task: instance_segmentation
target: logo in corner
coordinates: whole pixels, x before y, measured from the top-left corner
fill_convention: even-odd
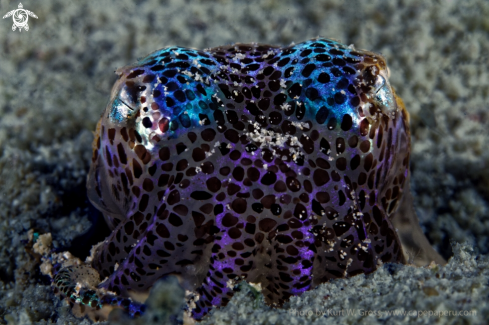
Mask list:
[[[19,2],[18,9],[10,11],[5,16],[4,14],[3,19],[4,19],[8,17],[13,16],[13,21],[12,30],[15,31],[18,27],[20,33],[23,28],[27,31],[29,30],[29,27],[27,23],[28,21],[28,16],[30,16],[37,19],[38,18],[33,12],[23,9],[23,5]]]

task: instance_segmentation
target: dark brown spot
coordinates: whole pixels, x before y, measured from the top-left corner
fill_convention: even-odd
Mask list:
[[[145,191],[150,192],[152,191],[154,187],[153,182],[151,179],[147,178],[145,178],[143,182],[143,186],[142,186]]]
[[[193,149],[192,154],[192,159],[196,162],[198,162],[203,160],[206,158],[205,151],[202,149],[198,147],[197,147]]]
[[[316,169],[313,174],[313,180],[316,186],[321,186],[327,183],[329,180],[330,179],[328,174],[327,171],[320,169]]]
[[[222,221],[222,225],[225,227],[231,227],[237,224],[239,220],[238,218],[229,213],[228,213],[223,217]]]
[[[181,218],[177,215],[171,212],[168,220],[170,224],[176,227],[183,225],[183,222]]]
[[[271,171],[269,171],[262,177],[261,182],[262,184],[266,185],[270,185],[274,184],[277,179],[277,177],[275,173]]]
[[[268,232],[270,231],[276,226],[277,222],[274,220],[269,218],[265,218],[265,219],[259,221],[259,229],[264,232]]]
[[[203,140],[209,142],[215,139],[216,131],[215,130],[211,128],[207,128],[201,132],[201,136]]]
[[[212,177],[207,180],[206,183],[208,190],[215,193],[216,192],[218,192],[221,188],[221,181],[216,177]]]
[[[245,212],[247,207],[247,201],[244,199],[240,198],[236,198],[232,203],[231,206],[234,211],[241,214]]]
[[[167,147],[162,147],[159,151],[159,156],[160,160],[165,161],[169,159],[170,157],[170,149]]]
[[[143,171],[141,166],[136,159],[133,158],[133,168],[134,176],[135,178],[139,178],[142,175]]]

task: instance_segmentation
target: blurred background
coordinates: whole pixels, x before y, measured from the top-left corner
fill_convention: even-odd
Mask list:
[[[54,248],[68,249],[83,258],[88,252],[92,241],[102,240],[107,231],[102,225],[97,226],[97,213],[87,203],[85,183],[91,156],[92,132],[108,100],[110,90],[116,78],[114,71],[158,49],[173,45],[197,48],[206,48],[238,42],[255,42],[282,45],[301,42],[319,35],[380,53],[386,57],[391,73],[390,81],[404,102],[411,116],[412,145],[411,166],[415,204],[422,227],[433,246],[447,259],[453,254],[450,241],[467,242],[480,254],[489,253],[489,1],[331,1],[251,0],[189,1],[181,0],[97,1],[27,0],[22,2],[24,8],[35,13],[39,19],[28,17],[29,31],[12,31],[12,17],[0,20],[0,324],[21,323],[25,306],[38,305],[39,311],[27,313],[24,323],[53,321],[60,323],[59,310],[55,312],[48,279],[38,272],[38,262],[25,251],[29,229],[52,234]],[[0,0],[0,16],[18,7],[18,1]]]

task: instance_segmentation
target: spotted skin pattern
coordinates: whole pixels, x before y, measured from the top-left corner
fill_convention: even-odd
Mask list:
[[[202,50],[173,47],[157,51],[133,65],[116,70],[119,78],[113,88],[111,98],[97,128],[88,183],[88,198],[105,216],[114,231],[97,249],[91,266],[106,280],[98,286],[123,297],[128,297],[130,291],[148,290],[159,278],[169,274],[181,274],[187,288],[199,296],[192,314],[199,320],[215,306],[225,306],[233,295],[233,284],[243,279],[261,284],[266,303],[280,307],[290,296],[297,295],[331,279],[372,272],[383,262],[405,262],[401,245],[390,218],[397,209],[408,173],[410,146],[407,111],[389,84],[386,62],[382,56],[326,39],[314,39],[284,48],[257,44],[239,44]]]

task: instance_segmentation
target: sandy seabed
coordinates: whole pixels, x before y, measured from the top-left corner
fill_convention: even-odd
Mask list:
[[[23,2],[24,7],[40,18],[29,18],[30,31],[11,31],[12,18],[0,20],[0,324],[89,324],[90,320],[75,318],[68,307],[52,293],[49,279],[39,273],[39,261],[27,250],[29,229],[52,234],[54,248],[69,249],[82,257],[88,251],[77,248],[87,237],[80,238],[96,221],[87,204],[85,182],[91,155],[92,131],[106,104],[115,77],[114,70],[160,48],[172,45],[205,48],[237,42],[257,42],[284,45],[309,39],[318,35],[381,53],[386,57],[391,73],[390,81],[404,102],[411,116],[412,144],[412,186],[420,222],[431,243],[450,262],[444,267],[424,268],[387,264],[371,275],[333,281],[292,300],[281,309],[270,309],[246,283],[226,307],[214,312],[203,322],[209,324],[333,324],[337,323],[364,324],[390,323],[483,324],[489,319],[489,64],[489,1],[287,1],[283,0],[249,1],[77,1],[45,0]],[[172,299],[182,299],[174,282],[168,281],[154,287],[149,314],[133,323],[164,323],[172,311]],[[18,2],[0,0],[1,15],[17,8]],[[121,313],[113,313],[111,323],[130,323]]]

